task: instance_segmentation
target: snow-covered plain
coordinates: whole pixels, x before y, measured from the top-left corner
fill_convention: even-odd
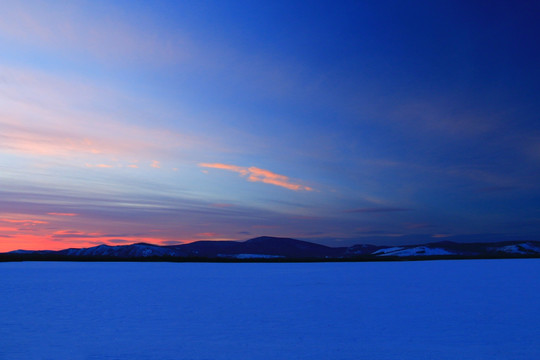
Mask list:
[[[540,359],[538,335],[540,328],[540,259],[514,260],[484,260],[354,263],[104,263],[44,262],[0,263],[0,359],[491,359]]]

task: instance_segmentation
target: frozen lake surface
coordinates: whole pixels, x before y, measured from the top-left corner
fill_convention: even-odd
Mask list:
[[[416,359],[540,359],[540,259],[521,259],[513,260],[422,261],[415,262],[238,264],[202,263],[89,263],[55,262],[0,263],[0,359]]]

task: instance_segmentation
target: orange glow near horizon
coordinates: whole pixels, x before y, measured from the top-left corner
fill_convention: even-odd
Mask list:
[[[166,234],[155,236],[157,230],[151,231],[154,235],[110,235],[116,233],[110,230],[104,231],[86,231],[79,228],[77,224],[72,222],[78,218],[76,213],[47,213],[52,221],[47,221],[32,219],[28,216],[24,217],[20,214],[8,214],[10,217],[0,218],[0,253],[18,250],[61,250],[69,248],[84,248],[97,246],[103,244],[112,246],[119,245],[127,245],[141,242],[158,245],[176,245],[201,240],[236,240],[219,236],[215,233],[207,232],[185,235]]]
[[[71,248],[84,248],[97,246],[103,244],[111,246],[122,245],[127,245],[141,242],[158,245],[164,245],[179,244],[192,242],[195,240],[171,240],[162,238],[150,237],[125,237],[116,241],[109,236],[100,236],[97,234],[86,234],[92,237],[87,239],[83,238],[79,238],[76,236],[87,235],[82,233],[75,233],[69,234],[70,230],[61,230],[51,234],[44,235],[26,234],[0,235],[0,253],[18,250],[52,250],[56,251]],[[64,238],[55,238],[54,235],[64,235],[69,236]],[[5,231],[5,228],[0,227],[0,231]],[[71,239],[69,235],[75,235]],[[18,229],[7,229],[16,231]]]
[[[179,233],[175,230],[154,229],[150,230],[132,227],[130,234],[123,231],[125,223],[109,222],[102,222],[98,227],[90,226],[85,218],[78,213],[64,212],[46,212],[41,215],[18,213],[3,213],[0,219],[0,253],[18,250],[51,250],[56,251],[71,248],[87,248],[104,244],[112,246],[119,245],[127,245],[141,242],[158,245],[174,245],[203,240],[238,240],[211,231]]]

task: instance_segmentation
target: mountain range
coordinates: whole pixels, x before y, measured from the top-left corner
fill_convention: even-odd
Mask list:
[[[415,245],[392,246],[374,245],[356,245],[348,247],[331,247],[289,238],[267,237],[259,237],[244,241],[199,241],[186,244],[162,246],[145,243],[113,246],[103,245],[87,248],[72,248],[58,251],[44,250],[37,251],[19,250],[0,254],[0,261],[37,260],[109,260],[182,261],[346,261],[440,259],[540,257],[540,241],[517,241],[474,243],[459,243],[446,241]]]

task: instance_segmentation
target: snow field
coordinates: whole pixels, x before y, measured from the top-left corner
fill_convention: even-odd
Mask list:
[[[301,359],[539,359],[540,355],[537,334],[540,325],[540,259],[520,259],[516,260],[476,260],[357,263],[100,263],[50,262],[0,263],[0,359]]]

